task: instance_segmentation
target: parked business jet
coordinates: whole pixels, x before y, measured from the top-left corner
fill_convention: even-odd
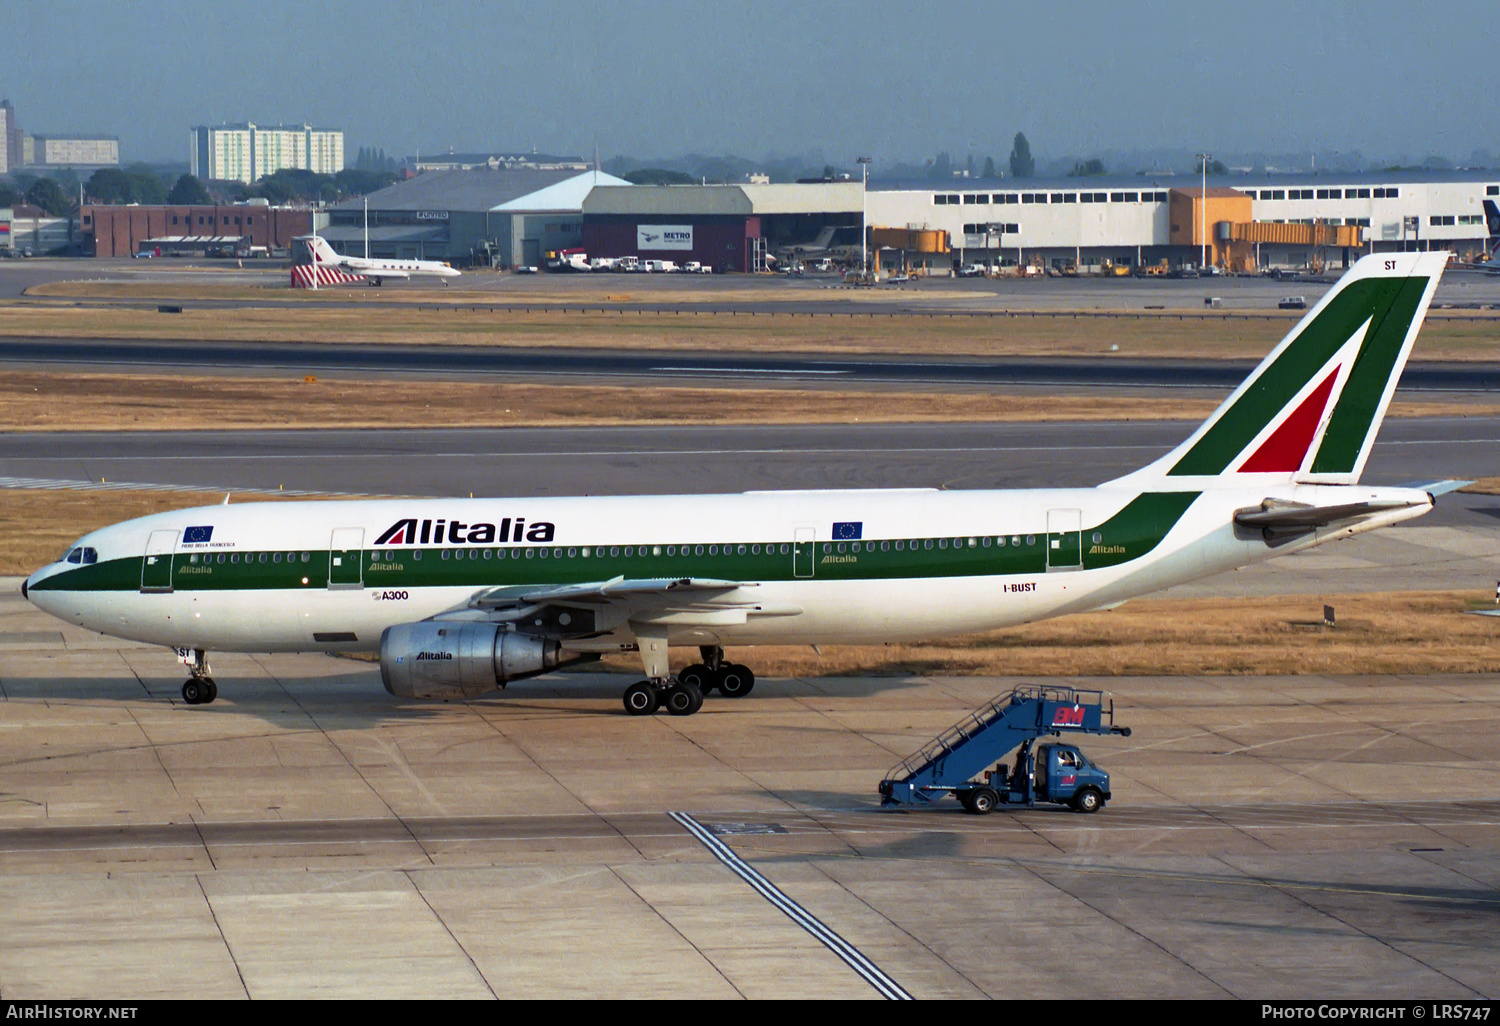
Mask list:
[[[1204,424],[1174,450],[1142,469],[1097,487],[1008,491],[868,490],[792,491],[696,496],[398,500],[222,505],[152,515],[92,532],[22,585],[30,602],[62,619],[106,634],[175,648],[191,674],[181,691],[189,704],[214,700],[207,652],[378,651],[385,688],[401,697],[464,699],[606,652],[639,652],[646,678],[623,693],[627,712],[692,714],[710,690],[741,697],[754,685],[750,668],[724,659],[724,646],[912,641],[986,630],[1097,608],[1422,515],[1441,488],[1362,486],[1358,479],[1449,254],[1405,253],[1365,256],[1340,280]],[[672,677],[668,648],[697,646],[703,660]]]
[[[413,276],[436,276],[444,279],[461,276],[460,271],[441,261],[384,259],[347,256],[338,254],[324,238],[314,235],[307,243],[311,251],[314,265],[331,266],[347,273],[364,276],[373,287],[380,287],[385,279],[405,280]]]

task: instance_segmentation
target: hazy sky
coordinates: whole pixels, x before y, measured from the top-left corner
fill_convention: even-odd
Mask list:
[[[30,133],[100,132],[120,136],[122,160],[186,160],[189,127],[225,121],[288,122],[343,129],[350,162],[360,146],[381,146],[391,155],[442,149],[537,148],[544,151],[669,156],[693,151],[753,156],[820,151],[837,164],[864,153],[884,161],[921,159],[940,149],[1004,161],[1015,131],[1025,131],[1038,158],[1163,147],[1218,152],[1336,150],[1384,156],[1440,154],[1462,159],[1475,149],[1500,150],[1500,104],[1496,98],[1500,4],[1325,0],[1297,2],[1018,3],[810,0],[579,3],[548,0],[305,0],[104,2],[91,0],[8,1],[0,10],[6,56],[0,86]]]

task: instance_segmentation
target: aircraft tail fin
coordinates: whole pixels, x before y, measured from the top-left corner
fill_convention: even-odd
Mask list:
[[[1193,435],[1166,456],[1120,481],[1153,481],[1157,487],[1211,488],[1255,482],[1341,484],[1357,482],[1442,272],[1449,252],[1374,254],[1360,259]]]
[[[1483,206],[1485,213],[1488,241],[1487,250],[1492,256],[1500,245],[1500,208],[1494,199],[1483,199]]]
[[[314,234],[308,241],[314,264],[337,264],[340,259],[339,255],[335,252],[327,240]]]

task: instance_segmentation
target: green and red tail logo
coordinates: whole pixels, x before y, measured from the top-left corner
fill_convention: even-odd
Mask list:
[[[1158,478],[1230,478],[1243,483],[1243,475],[1276,475],[1278,479],[1335,484],[1355,483],[1359,477],[1448,255],[1442,252],[1366,256],[1357,262],[1213,415],[1181,446],[1138,474]]]

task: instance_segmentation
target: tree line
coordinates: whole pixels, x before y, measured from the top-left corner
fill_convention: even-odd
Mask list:
[[[85,182],[76,175],[41,176],[24,172],[13,175],[10,183],[0,182],[0,207],[36,206],[52,217],[66,217],[79,206],[81,192],[83,202],[113,205],[207,205],[217,203],[240,203],[253,198],[263,198],[276,205],[294,202],[337,202],[350,197],[367,194],[396,182],[397,172],[348,168],[332,176],[295,169],[281,170],[252,184],[229,181],[204,182],[187,172],[173,179],[141,164],[125,168],[105,168],[94,172]]]

